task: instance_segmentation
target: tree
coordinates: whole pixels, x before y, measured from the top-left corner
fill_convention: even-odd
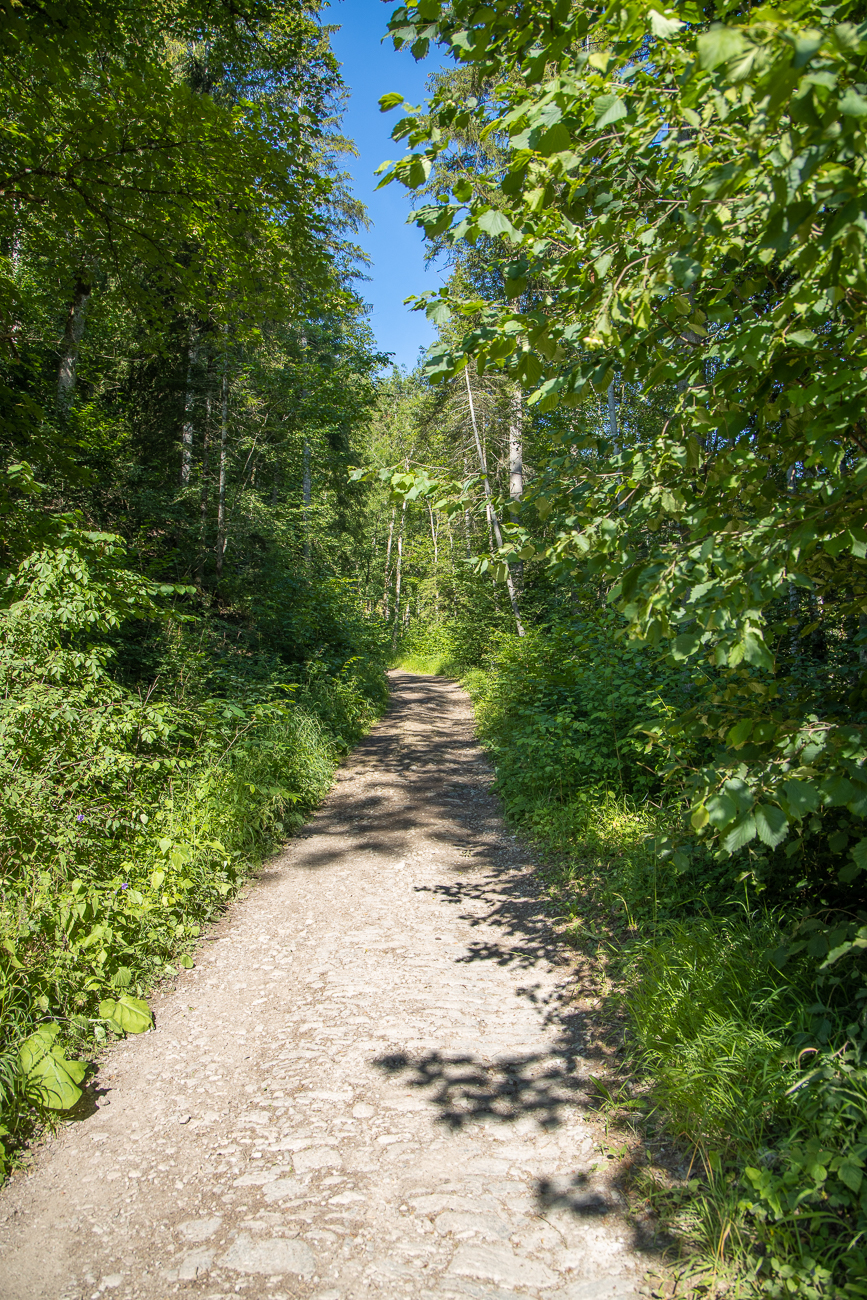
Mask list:
[[[437,164],[445,136],[457,127],[505,142],[509,159],[474,190],[460,179],[414,214],[432,240],[499,242],[509,303],[466,297],[447,287],[426,300],[433,319],[471,319],[458,344],[445,343],[429,368],[432,377],[454,375],[470,358],[520,379],[537,411],[582,404],[617,381],[644,393],[672,395],[664,425],[650,445],[616,446],[574,478],[551,473],[525,493],[522,512],[540,511],[554,526],[548,558],[613,584],[610,598],[626,617],[630,633],[688,663],[705,659],[719,690],[680,725],[725,742],[728,752],[691,777],[694,832],[729,853],[754,843],[765,854],[792,834],[795,851],[819,834],[846,884],[867,864],[865,729],[853,702],[867,686],[857,655],[859,615],[867,608],[865,505],[864,235],[859,215],[864,203],[866,33],[847,19],[848,11],[787,6],[712,23],[692,4],[598,11],[551,3],[517,14],[512,5],[459,0],[447,7],[426,2],[397,11],[390,26],[396,42],[421,56],[432,39],[497,87],[496,107],[435,92],[427,116],[408,114],[394,130],[414,148],[388,176],[417,187]],[[830,685],[817,696],[793,672],[791,643],[819,626],[843,642]],[[519,298],[530,282],[544,286],[544,298],[529,312]],[[534,553],[527,529],[504,549]]]

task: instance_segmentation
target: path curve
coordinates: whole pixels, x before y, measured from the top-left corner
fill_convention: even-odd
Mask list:
[[[340,770],[336,787],[314,819],[231,908],[172,991],[154,999],[157,1029],[109,1050],[94,1088],[95,1114],[64,1129],[38,1153],[32,1172],[17,1174],[0,1194],[0,1296],[5,1300],[162,1300],[175,1294],[219,1298],[353,1300],[357,1297],[596,1300],[636,1296],[646,1265],[614,1191],[597,1170],[599,1132],[583,1107],[582,1016],[574,1009],[569,962],[551,934],[526,857],[504,829],[466,695],[451,681],[394,672],[391,709]]]

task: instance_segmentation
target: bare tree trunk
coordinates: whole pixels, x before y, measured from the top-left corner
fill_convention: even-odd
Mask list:
[[[404,525],[406,509],[405,501],[402,510],[397,547],[396,579],[395,594],[395,607],[392,640],[392,646],[395,650],[398,633],[401,603],[402,561]]]
[[[92,285],[79,273],[75,286],[65,325],[60,354],[57,383],[57,397],[58,405],[62,412],[66,413],[70,407],[75,388],[77,356],[83,335],[87,308],[92,291]]]
[[[512,416],[509,429],[509,477],[510,499],[515,502],[521,499],[523,492],[523,415],[522,394],[520,388],[516,388],[512,403]]]
[[[390,577],[390,561],[395,520],[396,510],[393,506],[389,528],[387,545],[386,550],[384,580],[384,617],[387,622],[390,615],[389,587]]]
[[[224,357],[221,385],[221,434],[218,491],[216,566],[217,581],[221,581],[226,545],[226,515],[225,510],[228,439],[228,357]]]
[[[434,558],[434,591],[435,619],[439,620],[439,595],[438,572],[438,544],[437,531],[433,511],[430,503],[428,503]]]
[[[302,517],[304,534],[303,551],[305,561],[309,562],[311,554],[310,531],[310,519],[312,499],[311,462],[311,451],[309,441],[305,438],[303,446],[303,479],[302,483],[303,503]]]
[[[474,436],[477,448],[486,501],[486,509],[496,540],[497,546],[500,550],[503,545],[500,524],[493,504],[491,489],[483,446],[479,435],[468,369],[464,370]],[[506,583],[519,637],[525,635],[522,625],[515,587],[510,568],[506,565]]]
[[[303,539],[303,554],[305,562],[309,563],[311,556],[311,539],[310,535],[312,495],[311,460],[311,447],[306,433],[303,441],[302,464],[302,517]],[[307,341],[306,332],[302,331],[300,335],[300,346],[302,365],[306,366]],[[299,395],[299,401],[302,407],[306,397],[307,389],[302,386]]]
[[[375,568],[378,548],[379,532],[379,526],[382,514],[377,514],[373,531],[372,544],[367,556],[364,584],[364,606],[366,614],[371,611],[371,603],[369,594],[372,568]]]
[[[512,416],[509,428],[509,485],[510,501],[516,503],[522,498],[523,490],[523,410],[521,389],[516,386],[512,402]],[[523,586],[523,561],[517,561],[513,567],[513,574],[516,587],[519,592]]]
[[[205,415],[203,431],[200,500],[200,528],[199,551],[197,566],[197,585],[201,588],[204,582],[205,552],[209,487],[209,441],[211,417],[211,402],[210,379],[211,363],[209,357],[205,399]]]
[[[618,427],[615,394],[615,381],[613,378],[607,389],[608,408],[609,435],[616,447],[618,436]]]
[[[463,512],[466,557],[469,561],[472,555],[471,546],[471,517],[469,509],[465,508]],[[465,456],[463,467],[465,480],[468,476],[468,468]]]
[[[182,452],[180,476],[181,485],[188,485],[191,475],[194,427],[193,420],[194,394],[194,372],[198,361],[199,343],[197,329],[191,327],[186,378],[184,417],[182,429]]]

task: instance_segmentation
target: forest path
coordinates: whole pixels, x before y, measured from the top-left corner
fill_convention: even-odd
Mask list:
[[[64,1128],[0,1194],[0,1296],[5,1300],[163,1299],[173,1295],[353,1300],[357,1297],[595,1300],[635,1296],[647,1263],[616,1191],[597,1170],[599,1129],[587,1112],[582,1019],[568,957],[551,932],[527,858],[504,829],[466,695],[451,681],[394,672],[391,710],[349,758],[318,815],[230,909],[171,992],[154,999],[156,1030],[110,1048],[93,1088],[94,1114]]]

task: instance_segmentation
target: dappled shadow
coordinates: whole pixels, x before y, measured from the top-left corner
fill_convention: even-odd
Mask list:
[[[494,1119],[509,1122],[530,1115],[543,1130],[560,1126],[564,1110],[587,1105],[592,1091],[575,1071],[576,1061],[570,1052],[503,1056],[491,1064],[468,1055],[432,1052],[415,1057],[402,1053],[392,1053],[376,1059],[374,1065],[392,1077],[402,1076],[409,1089],[424,1091],[425,1098],[438,1108],[437,1121],[455,1131],[483,1119]]]
[[[314,819],[294,836],[300,850],[294,866],[310,870],[330,865],[345,852],[348,839],[359,852],[402,855],[411,836],[422,829],[436,842],[459,852],[471,845],[475,858],[495,856],[502,848],[502,828],[499,806],[488,790],[491,770],[481,758],[477,741],[467,732],[462,718],[454,721],[450,711],[462,714],[465,698],[458,687],[439,679],[394,672],[391,704],[383,720],[360,742],[339,771],[337,783]]]
[[[554,1133],[568,1120],[597,1110],[601,1101],[586,1062],[564,1045],[545,1052],[503,1056],[492,1063],[466,1053],[432,1052],[416,1055],[396,1051],[379,1057],[373,1063],[384,1073],[437,1107],[436,1122],[452,1131],[471,1130],[473,1125],[497,1123],[507,1127],[530,1117],[542,1133]],[[582,1220],[603,1218],[613,1213],[624,1215],[624,1192],[646,1158],[640,1143],[609,1156],[604,1143],[588,1157],[575,1154],[575,1161],[590,1165],[562,1175],[537,1175],[532,1182],[537,1214],[542,1218],[556,1210]],[[651,1216],[626,1218],[633,1250],[657,1254],[668,1242],[660,1237]],[[527,1134],[525,1125],[514,1135],[519,1142]]]
[[[543,1177],[536,1180],[535,1190],[538,1207],[541,1213],[557,1208],[566,1209],[579,1216],[603,1216],[609,1213],[614,1207],[611,1196],[606,1197],[602,1191],[591,1186],[591,1180],[588,1174],[580,1172],[573,1175],[567,1180],[558,1180]]]

